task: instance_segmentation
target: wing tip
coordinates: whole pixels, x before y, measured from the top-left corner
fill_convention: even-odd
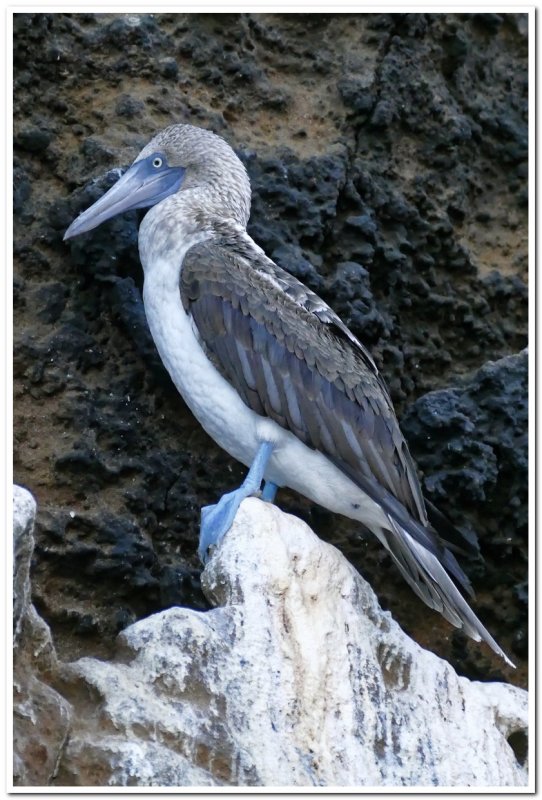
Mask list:
[[[508,656],[505,652],[498,644],[489,633],[481,623],[480,624],[482,629],[480,632],[482,635],[482,640],[488,644],[492,651],[497,655],[504,660],[507,665],[513,669],[517,669],[516,665]]]
[[[437,610],[452,624],[466,633],[469,637],[478,642],[483,641],[510,667],[516,670],[516,666],[499,645],[473,611],[438,558],[417,541],[392,518],[388,516],[391,524],[391,531],[383,531],[385,536],[381,540],[386,546],[403,575],[419,597],[429,606]],[[425,593],[421,587],[419,577],[424,581]],[[435,604],[435,594],[439,600],[439,604]],[[412,571],[412,564],[416,566]],[[391,537],[385,535],[390,533]]]

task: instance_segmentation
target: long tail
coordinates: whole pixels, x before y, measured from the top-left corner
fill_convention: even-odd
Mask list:
[[[377,535],[390,554],[405,579],[420,598],[430,607],[441,613],[451,624],[463,630],[476,641],[484,640],[509,666],[515,666],[477,617],[453,582],[437,557],[418,542],[389,515],[390,529],[381,528]],[[468,580],[450,552],[445,550],[446,566],[472,595]]]

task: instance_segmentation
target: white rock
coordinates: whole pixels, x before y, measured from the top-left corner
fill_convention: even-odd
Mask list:
[[[36,503],[30,492],[23,488],[15,485],[13,489],[13,546],[14,550],[13,569],[13,626],[14,644],[16,644],[20,634],[24,612],[30,603],[30,595],[31,591],[29,573],[31,559],[34,545],[33,534],[33,528],[36,509]]]
[[[14,688],[13,711],[14,717],[13,728],[14,784],[18,786],[48,785],[54,778],[69,730],[71,706],[44,678],[56,670],[57,660],[49,628],[39,616],[31,602],[30,566],[34,545],[33,531],[36,508],[35,500],[26,489],[14,485],[13,489],[14,551],[13,571],[14,635],[13,678]]]
[[[303,522],[253,498],[243,503],[233,526],[204,572],[205,591],[221,606],[205,613],[173,608],[132,625],[118,637],[119,651],[113,663],[84,658],[63,669],[69,697],[86,697],[84,713],[77,713],[56,782],[91,785],[91,774],[99,775],[101,784],[152,786],[258,785],[271,786],[444,786],[453,787],[524,786],[527,782],[527,768],[518,762],[508,740],[512,733],[521,738],[527,731],[527,693],[508,684],[479,684],[458,676],[447,663],[416,645],[380,607],[371,588],[335,548],[319,540]]]
[[[54,784],[87,786],[104,785],[131,786],[169,786],[173,785],[186,786],[211,786],[216,785],[212,776],[204,770],[199,768],[169,746],[155,741],[146,741],[143,737],[132,736],[123,738],[116,735],[111,736],[104,732],[92,741],[85,739],[77,739],[70,741],[68,758],[61,764],[59,777]]]

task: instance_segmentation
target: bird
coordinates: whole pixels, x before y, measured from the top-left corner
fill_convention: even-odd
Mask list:
[[[203,563],[229,530],[241,501],[252,494],[273,503],[279,487],[288,487],[333,512],[361,523],[377,537],[417,596],[476,641],[484,640],[510,667],[514,665],[470,607],[456,583],[472,598],[471,584],[453,553],[454,546],[432,526],[414,463],[396,417],[388,389],[369,351],[323,299],[271,260],[247,232],[251,201],[251,185],[245,166],[225,139],[206,129],[179,122],[158,132],[111,188],[69,225],[63,240],[88,232],[107,220],[128,210],[148,208],[139,228],[138,247],[144,274],[143,301],[148,325],[163,364],[192,413],[215,442],[249,470],[242,485],[202,510],[198,553]]]

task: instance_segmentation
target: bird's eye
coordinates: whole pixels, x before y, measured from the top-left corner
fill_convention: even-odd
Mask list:
[[[153,167],[157,168],[157,169],[161,167],[163,162],[162,160],[163,159],[158,156],[156,156],[155,158],[154,156],[152,163]]]

